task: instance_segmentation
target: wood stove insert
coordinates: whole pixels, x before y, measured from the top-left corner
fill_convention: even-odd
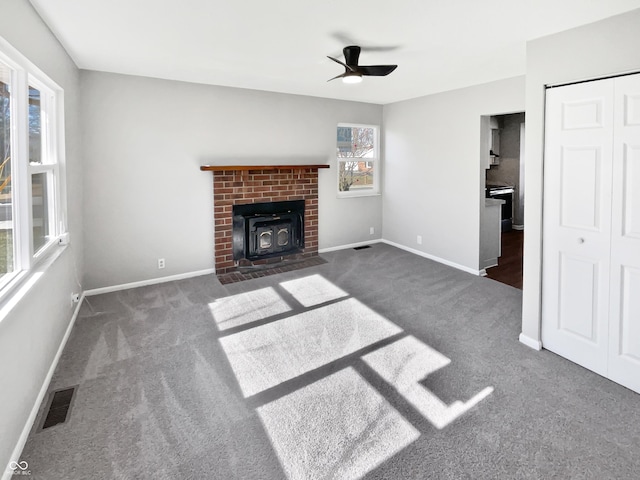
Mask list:
[[[304,219],[305,201],[300,199],[295,201],[287,201],[233,205],[233,257],[236,261],[246,259],[251,261],[299,253],[304,246]]]

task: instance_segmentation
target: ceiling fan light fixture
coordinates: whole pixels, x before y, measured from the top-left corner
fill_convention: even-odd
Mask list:
[[[363,76],[386,76],[396,69],[398,65],[380,65],[364,66],[358,65],[358,62],[361,49],[359,46],[346,46],[343,50],[345,60],[344,62],[336,58],[329,56],[326,57],[334,62],[341,65],[345,68],[345,72],[328,80],[330,81],[342,78],[343,83],[350,84],[360,83]]]
[[[342,79],[343,83],[350,84],[354,84],[362,82],[362,76],[360,73],[354,72],[350,72],[346,74],[345,74]]]

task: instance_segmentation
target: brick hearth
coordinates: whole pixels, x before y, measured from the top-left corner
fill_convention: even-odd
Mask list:
[[[211,170],[213,174],[214,216],[214,226],[215,236],[214,245],[216,274],[222,274],[237,271],[238,262],[233,260],[232,239],[232,205],[280,201],[305,200],[304,225],[304,247],[295,259],[318,255],[318,168],[329,167],[324,165],[268,167],[236,167],[217,167],[213,166],[201,167],[201,170]],[[273,259],[257,261],[253,264],[262,264],[280,261],[280,257]],[[240,266],[250,265],[253,263],[244,259]]]

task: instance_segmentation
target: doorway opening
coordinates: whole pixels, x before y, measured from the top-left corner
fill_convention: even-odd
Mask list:
[[[481,184],[484,200],[481,204],[480,269],[490,278],[522,290],[523,277],[524,198],[525,132],[525,112],[481,116]]]

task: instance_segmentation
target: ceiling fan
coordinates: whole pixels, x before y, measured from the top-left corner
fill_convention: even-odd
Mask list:
[[[345,67],[345,72],[328,80],[329,81],[342,78],[344,83],[357,83],[361,81],[363,76],[386,76],[396,69],[398,65],[359,66],[358,62],[361,49],[359,46],[348,46],[343,49],[345,63],[339,60],[330,56],[328,58]]]

